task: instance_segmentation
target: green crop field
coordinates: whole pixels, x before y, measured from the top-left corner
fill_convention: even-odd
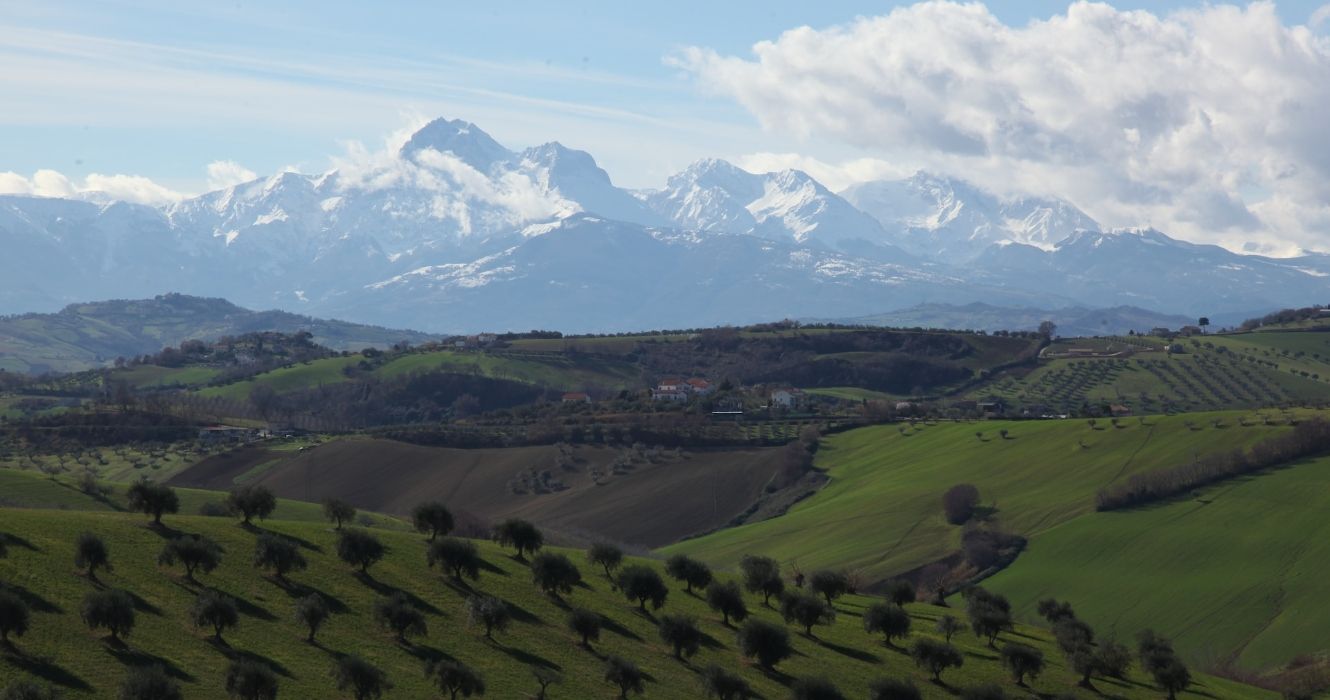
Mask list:
[[[181,682],[189,698],[223,699],[222,675],[231,658],[250,658],[269,664],[278,674],[282,697],[339,698],[328,672],[340,654],[355,653],[385,670],[394,687],[385,698],[435,697],[421,672],[425,659],[453,658],[483,673],[488,697],[517,698],[533,693],[532,666],[558,670],[564,681],[551,689],[550,698],[611,698],[618,692],[602,681],[602,656],[615,653],[636,662],[647,674],[647,698],[700,698],[697,670],[714,662],[740,672],[764,698],[780,698],[793,678],[815,675],[831,677],[851,697],[864,697],[868,680],[880,676],[912,677],[928,698],[951,698],[955,688],[987,682],[1015,687],[990,650],[970,634],[958,635],[955,641],[965,655],[964,667],[946,673],[947,687],[933,686],[903,653],[887,648],[863,630],[858,615],[870,599],[851,595],[839,601],[836,624],[817,629],[817,639],[792,634],[796,655],[778,666],[779,674],[765,674],[740,659],[732,632],[698,599],[673,586],[663,612],[694,615],[706,635],[700,652],[689,661],[675,660],[656,634],[653,623],[572,552],[584,571],[584,583],[559,602],[536,591],[524,564],[490,543],[478,543],[486,564],[477,582],[459,585],[426,568],[424,538],[414,534],[377,531],[390,553],[364,578],[335,558],[335,535],[327,524],[269,521],[249,530],[226,518],[167,516],[165,530],[152,529],[140,515],[7,509],[0,527],[11,539],[8,558],[0,559],[0,579],[27,599],[34,610],[29,632],[15,640],[17,652],[0,656],[0,686],[27,675],[61,685],[71,698],[110,698],[131,665],[157,664]],[[77,610],[94,584],[73,569],[73,541],[83,531],[95,531],[107,541],[114,570],[99,574],[101,585],[128,590],[137,602],[136,625],[121,648],[81,625]],[[160,568],[155,561],[165,535],[197,532],[217,540],[225,550],[222,566],[191,584],[180,571]],[[248,556],[257,533],[266,530],[297,538],[310,565],[283,585],[251,567]],[[186,620],[195,595],[206,586],[236,599],[241,611],[239,625],[226,633],[224,645]],[[371,609],[382,596],[401,590],[425,616],[428,633],[400,644],[372,621]],[[481,631],[465,624],[462,604],[469,588],[503,599],[515,614],[512,626],[488,642]],[[1040,647],[1051,665],[1030,687],[1044,696],[1071,689],[1074,681],[1044,631],[1021,627],[1003,637]],[[294,598],[318,591],[336,610],[315,644],[308,644],[291,613]],[[603,633],[591,650],[581,649],[563,623],[567,605],[585,606],[604,617]],[[1273,700],[1275,694],[1198,674],[1188,697]],[[1136,675],[1125,681],[1096,680],[1100,690],[1125,699],[1158,698],[1161,692]],[[912,604],[914,636],[933,636],[932,623],[943,609]],[[777,619],[750,596],[749,603],[759,618]],[[1074,697],[1098,697],[1078,689]]]
[[[177,386],[202,386],[216,377],[221,372],[217,368],[202,366],[191,366],[176,368],[170,368],[153,365],[142,365],[112,372],[110,376],[111,381],[123,380],[136,389],[148,389]]]
[[[570,356],[511,353],[487,353],[443,351],[408,355],[394,360],[375,370],[375,374],[387,378],[402,376],[411,372],[445,370],[459,372],[474,372],[483,376],[566,390],[584,389],[589,387],[622,388],[641,383],[638,372],[631,364],[605,360],[600,358],[582,363]]]
[[[203,389],[199,393],[204,396],[216,396],[230,399],[243,400],[247,398],[255,386],[262,384],[270,387],[278,393],[309,388],[346,381],[346,377],[342,372],[342,368],[354,364],[360,360],[358,354],[346,357],[333,357],[280,368],[259,375],[253,378],[219,387]]]
[[[1093,430],[1084,420],[1013,422],[992,421],[868,427],[825,438],[815,461],[831,478],[826,486],[779,517],[718,532],[666,547],[664,553],[687,552],[721,565],[731,565],[745,554],[766,554],[808,570],[827,566],[860,572],[868,581],[878,581],[933,562],[959,549],[960,528],[945,523],[940,496],[954,484],[971,483],[978,487],[984,502],[996,508],[996,519],[1006,530],[1034,538],[1057,525],[1093,511],[1093,493],[1138,471],[1187,463],[1199,454],[1248,446],[1288,428],[1252,420],[1242,427],[1243,412],[1123,419],[1116,428],[1102,419]],[[1002,429],[1009,430],[1008,440],[999,436]]]
[[[1216,485],[1190,497],[1142,508],[1088,514],[1042,533],[1012,566],[984,584],[1011,596],[1019,615],[1034,620],[1034,603],[1043,595],[1073,600],[1078,614],[1101,630],[1118,630],[1120,638],[1148,625],[1168,631],[1193,659],[1212,661],[1234,660],[1248,669],[1283,664],[1296,656],[1324,651],[1330,622],[1330,607],[1325,604],[1326,583],[1330,576],[1330,459],[1322,458]]]

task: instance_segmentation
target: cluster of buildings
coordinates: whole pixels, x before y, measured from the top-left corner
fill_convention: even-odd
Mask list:
[[[660,380],[651,392],[653,400],[662,401],[674,401],[685,402],[694,397],[702,397],[714,393],[715,387],[708,380],[697,377],[687,379],[669,378]]]

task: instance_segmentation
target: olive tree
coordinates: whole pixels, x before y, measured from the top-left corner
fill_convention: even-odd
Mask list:
[[[344,530],[339,537],[337,547],[337,552],[340,559],[346,563],[358,568],[362,574],[368,574],[369,567],[381,560],[386,555],[387,549],[379,539],[371,533],[361,530]]]
[[[467,698],[474,696],[484,696],[486,688],[483,677],[474,669],[458,661],[442,659],[428,663],[426,670],[427,677],[444,693],[448,694],[451,699],[455,700],[460,697]]]
[[[670,557],[666,563],[666,571],[672,578],[685,583],[687,593],[691,594],[694,587],[705,588],[712,580],[712,572],[707,565],[699,561],[681,554]]]
[[[222,548],[213,540],[201,535],[185,535],[171,539],[165,544],[158,557],[158,565],[173,566],[178,562],[185,567],[187,580],[195,582],[195,571],[210,573],[220,564],[222,557]]]
[[[750,619],[741,626],[737,633],[737,640],[741,653],[746,657],[756,659],[759,665],[766,670],[772,670],[776,664],[792,655],[793,650],[790,644],[788,632],[785,627],[757,619]]]
[[[786,622],[795,624],[804,628],[806,636],[815,637],[812,631],[813,625],[824,624],[832,624],[835,619],[835,613],[831,606],[825,603],[816,596],[802,592],[795,592],[784,596],[781,602],[781,613]]]
[[[567,619],[568,629],[580,637],[582,647],[590,649],[590,641],[598,641],[601,627],[601,615],[591,610],[579,607],[571,610]]]
[[[248,525],[254,517],[265,519],[276,509],[276,499],[273,493],[265,487],[257,485],[244,485],[234,488],[229,492],[225,502],[226,508],[233,514],[241,516],[244,524]]]
[[[357,511],[351,504],[343,500],[330,498],[323,502],[323,511],[325,519],[335,524],[335,529],[340,531],[344,523],[351,522],[354,518]]]
[[[75,548],[75,566],[81,569],[85,569],[89,580],[97,581],[96,571],[99,569],[112,570],[109,554],[109,550],[102,538],[92,532],[84,532],[77,537]]]
[[[294,615],[297,622],[307,628],[308,632],[307,640],[310,644],[315,642],[315,636],[318,630],[326,621],[331,614],[331,610],[325,600],[317,593],[313,593],[297,600],[294,607]]]
[[[658,634],[661,640],[672,648],[676,659],[690,658],[699,650],[703,634],[692,617],[683,614],[663,615],[658,626]]]
[[[809,578],[809,587],[813,592],[823,596],[828,606],[832,605],[836,599],[844,595],[849,590],[849,580],[847,574],[826,570],[820,570],[812,573]]]
[[[21,637],[27,632],[30,622],[30,613],[27,605],[24,600],[13,592],[0,588],[0,646],[12,648],[11,635],[15,637]]]
[[[734,582],[714,582],[706,589],[706,600],[711,609],[722,614],[724,624],[728,627],[732,621],[741,622],[748,617],[748,611],[738,584]]]
[[[224,680],[224,687],[229,697],[238,700],[276,700],[278,693],[278,678],[269,666],[251,659],[239,659],[228,666]]]
[[[532,554],[541,549],[544,543],[544,537],[540,530],[533,524],[528,521],[517,519],[508,519],[498,525],[494,530],[494,539],[502,546],[511,547],[516,551],[516,555],[519,560],[524,559],[526,554]]]
[[[469,624],[483,626],[485,630],[485,637],[490,640],[495,630],[501,631],[507,628],[511,619],[511,613],[507,605],[501,600],[492,596],[471,595],[464,601],[464,610]]]
[[[894,648],[893,639],[907,636],[911,628],[911,619],[908,613],[899,605],[892,603],[875,603],[865,610],[862,617],[864,629],[871,634],[882,634],[886,645]]]
[[[580,572],[568,557],[562,554],[546,553],[537,554],[531,561],[530,566],[533,583],[547,595],[555,598],[560,594],[566,594],[571,593],[574,587],[581,582]]]
[[[338,690],[351,693],[355,700],[376,700],[393,687],[385,672],[362,658],[351,653],[339,659],[333,669],[332,675]]]
[[[940,682],[942,673],[949,668],[960,668],[964,662],[964,656],[952,645],[925,638],[915,640],[909,653],[917,666],[925,669],[931,674],[934,681]]]
[[[81,607],[81,619],[91,630],[106,629],[110,634],[112,640],[118,642],[122,636],[128,636],[135,625],[135,612],[133,599],[126,591],[110,589],[89,592],[85,597]]]
[[[143,476],[126,490],[127,504],[131,510],[152,516],[154,524],[160,524],[163,514],[168,513],[173,514],[179,512],[179,498],[174,490],[166,485],[153,482]]]
[[[479,576],[481,561],[476,545],[467,540],[446,537],[431,543],[427,553],[427,565],[432,568],[437,564],[443,570],[449,572],[453,579],[460,582],[466,577],[476,581]]]
[[[619,575],[618,586],[628,600],[637,601],[641,610],[645,613],[647,601],[650,601],[654,609],[659,609],[663,606],[668,595],[668,589],[661,577],[654,569],[643,565],[633,565],[623,569]]]
[[[617,686],[620,692],[619,696],[620,700],[626,700],[630,692],[634,692],[640,695],[645,691],[645,676],[639,667],[634,663],[619,656],[611,655],[606,660],[604,668],[604,680]]]
[[[399,643],[405,643],[407,635],[427,635],[426,621],[423,615],[400,590],[389,597],[381,599],[374,604],[374,618],[383,627],[392,631]]]
[[[620,548],[610,543],[598,542],[591,545],[587,552],[588,562],[595,566],[601,566],[607,579],[613,579],[615,570],[622,564],[623,553]]]
[[[431,543],[440,535],[446,535],[454,529],[454,519],[451,513],[442,502],[432,501],[419,504],[412,510],[412,522],[417,532],[428,533]]]
[[[768,557],[747,555],[741,559],[740,568],[743,575],[744,586],[749,592],[763,595],[763,604],[769,607],[771,596],[780,596],[784,591],[784,581],[781,576],[779,564],[773,559]]]
[[[235,627],[239,621],[239,612],[235,601],[230,597],[212,590],[205,590],[198,595],[191,609],[191,620],[196,627],[212,627],[214,634],[214,639],[224,644],[222,635],[224,630]]]
[[[279,581],[285,581],[287,572],[307,569],[307,562],[295,541],[283,536],[271,533],[262,533],[256,541],[253,564],[256,568],[272,571]]]
[[[174,679],[170,678],[160,665],[132,668],[120,686],[118,700],[182,700],[183,695],[179,685]]]

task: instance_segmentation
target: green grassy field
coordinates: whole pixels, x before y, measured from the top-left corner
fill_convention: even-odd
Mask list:
[[[124,511],[128,508],[125,496],[127,484],[102,482],[107,491],[103,498],[84,493],[70,477],[53,478],[34,472],[0,468],[0,507],[12,507],[82,511]],[[321,505],[302,501],[279,498],[272,518],[280,520],[298,522],[320,522],[324,520]],[[198,515],[204,507],[220,504],[225,497],[224,493],[199,489],[175,488],[179,501],[180,515]],[[409,529],[405,523],[395,518],[378,514],[365,514],[376,527],[399,530]]]
[[[216,377],[221,372],[217,368],[202,366],[191,366],[176,368],[171,368],[153,365],[142,365],[114,371],[110,375],[111,381],[123,380],[136,389],[150,389],[177,386],[191,387],[204,385]]]
[[[958,549],[960,528],[945,523],[940,496],[958,482],[976,484],[985,503],[994,505],[998,522],[1009,531],[1031,537],[1092,511],[1094,491],[1139,471],[1189,462],[1195,455],[1247,446],[1287,428],[1279,425],[1239,425],[1241,412],[1121,420],[1119,429],[1102,420],[1093,430],[1083,420],[918,424],[913,428],[890,425],[859,429],[825,439],[816,459],[831,479],[827,485],[780,517],[729,529],[667,547],[663,552],[689,552],[718,564],[734,564],[744,553],[766,554],[809,570],[829,566],[861,572],[868,581],[880,580],[935,561]],[[1009,440],[998,436],[1001,429],[1009,430]],[[1213,419],[1222,419],[1222,428],[1212,427]]]
[[[345,357],[332,357],[280,368],[262,374],[250,379],[221,386],[202,389],[199,393],[204,396],[215,396],[237,400],[245,400],[256,385],[262,384],[270,387],[278,393],[309,388],[346,381],[346,377],[342,372],[343,368],[359,362],[361,358],[357,355]]]
[[[391,552],[364,580],[334,558],[335,535],[326,524],[270,521],[251,531],[225,518],[167,517],[165,532],[150,528],[143,518],[127,514],[6,510],[2,529],[13,538],[8,558],[0,560],[0,579],[21,592],[36,608],[29,633],[16,640],[20,653],[0,656],[0,686],[20,676],[36,676],[63,686],[71,697],[111,697],[129,665],[160,664],[184,684],[186,698],[223,699],[221,678],[230,659],[246,657],[269,663],[279,675],[282,697],[338,698],[328,672],[339,654],[356,653],[384,669],[395,687],[385,698],[436,697],[420,671],[426,658],[456,658],[479,670],[486,677],[487,697],[520,698],[534,691],[530,668],[541,665],[561,672],[565,682],[551,689],[550,698],[610,698],[618,694],[601,680],[602,656],[611,652],[633,660],[648,673],[647,698],[696,698],[702,695],[695,671],[713,662],[737,670],[766,698],[781,698],[793,678],[814,675],[832,677],[850,697],[864,697],[868,680],[880,676],[913,677],[928,698],[951,698],[955,688],[991,681],[1015,689],[990,650],[970,634],[955,638],[965,655],[965,666],[943,676],[952,686],[936,687],[899,651],[888,649],[862,629],[858,615],[869,599],[851,596],[838,601],[837,623],[818,630],[817,640],[793,634],[796,656],[779,665],[779,674],[765,674],[740,660],[732,634],[700,600],[673,586],[664,611],[695,615],[707,636],[701,651],[690,662],[676,661],[655,634],[653,622],[611,589],[605,579],[582,564],[586,581],[559,603],[536,591],[523,564],[489,543],[479,543],[486,567],[473,589],[502,598],[516,613],[513,626],[490,642],[463,621],[462,604],[467,590],[425,567],[425,543],[419,535],[380,531]],[[81,531],[95,531],[107,540],[115,570],[98,576],[106,586],[128,590],[138,599],[137,623],[124,648],[116,648],[79,623],[79,600],[95,586],[72,568],[73,540]],[[154,560],[166,533],[201,533],[217,540],[227,552],[220,568],[192,584],[178,571],[159,568]],[[249,566],[249,555],[259,529],[299,538],[310,567],[282,586]],[[185,619],[196,593],[206,585],[236,599],[241,606],[240,626],[226,633],[227,646],[217,644]],[[425,614],[429,633],[402,646],[372,622],[370,610],[382,594],[404,591]],[[1051,666],[1030,685],[1043,696],[1070,689],[1073,681],[1044,631],[1021,627],[1004,637],[1041,647]],[[291,613],[294,598],[314,591],[332,601],[337,612],[319,634],[319,644],[307,644]],[[581,649],[563,623],[566,604],[588,607],[605,618],[603,635],[592,651]],[[1273,700],[1274,694],[1197,674],[1198,685],[1183,697]],[[1160,697],[1136,675],[1127,682],[1096,681],[1101,690],[1128,700]],[[913,604],[915,635],[932,636],[931,624],[943,609]],[[776,615],[749,598],[757,616],[774,621]],[[1078,698],[1098,697],[1077,689]]]
[[[1148,625],[1168,631],[1194,660],[1233,661],[1251,669],[1283,664],[1298,655],[1325,651],[1330,609],[1325,603],[1325,583],[1330,577],[1330,459],[1324,458],[1216,485],[1189,498],[1124,511],[1088,514],[1042,533],[1011,567],[984,584],[1009,595],[1022,618],[1034,620],[1034,605],[1042,595],[1072,599],[1079,615],[1102,630],[1117,630],[1122,637]]]

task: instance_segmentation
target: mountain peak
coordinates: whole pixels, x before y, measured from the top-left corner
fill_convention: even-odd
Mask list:
[[[490,135],[471,122],[439,118],[430,122],[414,133],[398,152],[405,158],[414,158],[419,152],[430,149],[452,154],[478,170],[487,171],[496,163],[511,160],[513,153],[494,140]]]

